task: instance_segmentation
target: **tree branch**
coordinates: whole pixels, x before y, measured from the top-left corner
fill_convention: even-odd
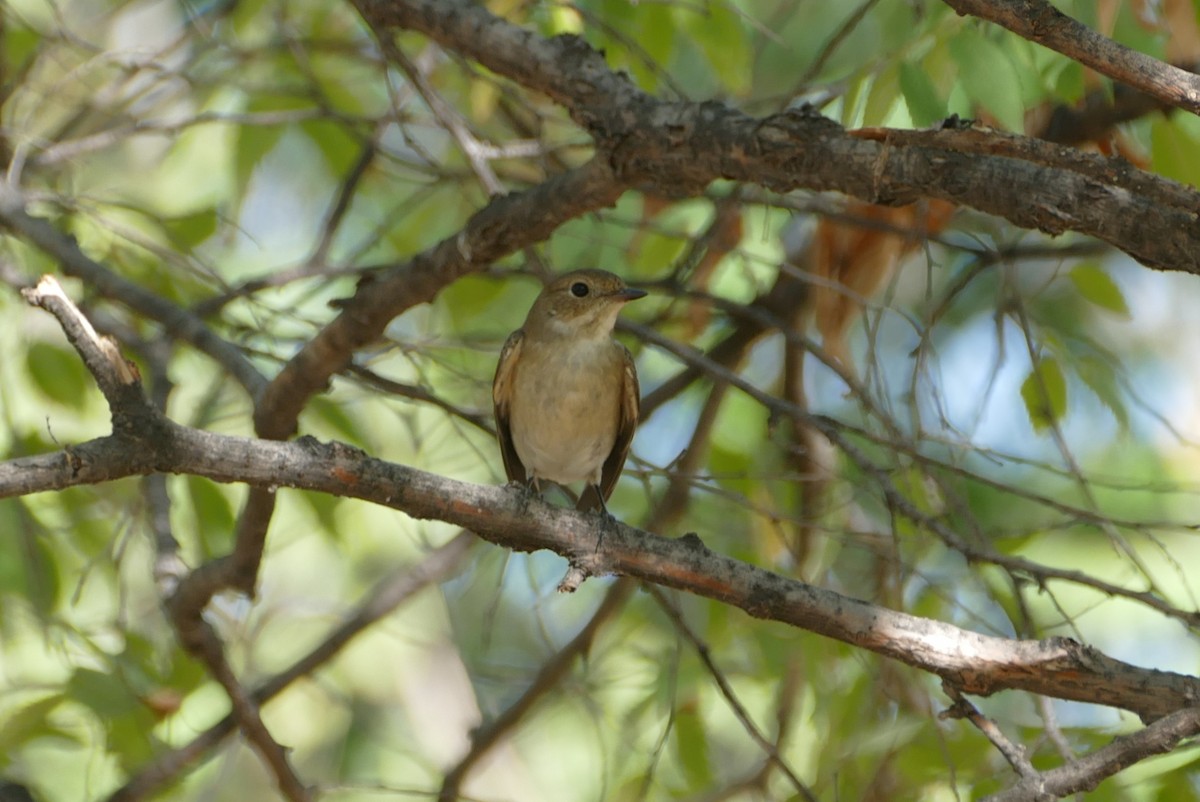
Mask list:
[[[1200,194],[1119,162],[1022,137],[979,131],[900,132],[879,138],[857,136],[811,110],[795,109],[757,119],[718,102],[678,103],[660,101],[639,90],[626,76],[610,71],[602,55],[576,36],[545,39],[492,15],[486,8],[463,0],[412,0],[402,3],[356,0],[356,6],[381,39],[401,28],[415,30],[505,76],[560,103],[595,140],[599,156],[626,187],[648,188],[668,197],[697,196],[713,181],[721,178],[758,184],[776,191],[833,190],[873,203],[900,204],[930,196],[1000,216],[1019,226],[1055,234],[1071,230],[1103,239],[1151,267],[1200,273]]]
[[[122,437],[106,438],[53,454],[0,463],[0,497],[102,481],[149,470],[186,474],[262,487],[290,487],[361,499],[400,510],[418,519],[435,519],[459,525],[498,545],[520,551],[552,550],[595,575],[616,573],[683,590],[736,606],[753,616],[782,622],[882,654],[941,676],[963,692],[986,695],[1010,688],[1122,708],[1151,721],[1192,704],[1200,695],[1200,679],[1128,665],[1067,638],[1021,641],[982,635],[947,624],[893,611],[778,575],[707,550],[695,536],[669,539],[619,523],[608,525],[594,516],[554,507],[511,488],[471,484],[371,458],[341,443],[322,444],[310,438],[288,443],[214,434],[168,422],[158,445]],[[13,477],[29,470],[43,478],[39,485]],[[150,452],[150,465],[130,458],[129,451]]]
[[[1109,744],[1064,766],[1021,779],[1011,788],[985,798],[982,802],[1037,802],[1050,796],[1060,798],[1094,789],[1101,781],[1134,764],[1149,757],[1170,752],[1184,739],[1200,734],[1200,707],[1190,707],[1171,714],[1132,734],[1117,737]]]
[[[342,443],[322,444],[310,437],[286,443],[216,434],[179,425],[143,401],[123,412],[132,424],[108,437],[51,454],[0,463],[0,497],[109,480],[124,475],[153,472],[193,474],[217,481],[244,483],[271,493],[285,486],[361,499],[397,509],[419,519],[435,519],[461,526],[496,544],[521,551],[552,550],[591,575],[618,574],[672,587],[739,607],[752,616],[782,622],[863,648],[936,674],[963,693],[987,695],[1006,689],[1021,689],[1050,696],[1124,708],[1150,722],[1190,705],[1200,696],[1200,679],[1132,666],[1065,637],[1022,641],[984,635],[880,607],[791,579],[709,551],[694,534],[672,540],[614,521],[555,507],[512,488],[477,485],[378,460]],[[200,570],[220,571],[220,563],[210,563]]]

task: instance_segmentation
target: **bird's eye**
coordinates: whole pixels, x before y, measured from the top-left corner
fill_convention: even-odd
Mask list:
[[[589,286],[583,282],[576,282],[571,285],[570,290],[575,297],[580,298],[587,296],[589,293]]]

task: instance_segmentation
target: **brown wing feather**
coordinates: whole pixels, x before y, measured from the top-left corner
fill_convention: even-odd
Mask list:
[[[513,439],[510,424],[511,416],[510,404],[512,396],[514,376],[524,334],[523,329],[518,329],[509,336],[502,349],[493,383],[493,399],[497,437],[507,476],[510,481],[526,482],[527,478],[526,471],[518,456]]]
[[[628,455],[640,415],[640,389],[634,362],[630,352],[622,345],[618,345],[624,358],[623,383],[617,433],[612,450],[602,467],[601,490],[605,501],[609,498],[622,471]]]

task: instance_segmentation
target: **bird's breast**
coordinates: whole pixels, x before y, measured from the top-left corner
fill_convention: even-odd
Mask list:
[[[614,341],[607,337],[602,340],[570,344],[559,342],[547,344],[525,342],[514,376],[510,420],[514,446],[521,461],[532,476],[566,484],[578,481],[599,482],[603,464],[612,450],[617,431],[624,376],[623,355]]]

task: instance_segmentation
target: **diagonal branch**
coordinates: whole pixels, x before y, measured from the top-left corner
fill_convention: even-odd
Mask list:
[[[1200,734],[1200,707],[1188,707],[1167,716],[1136,732],[1114,738],[1109,744],[1064,766],[1025,777],[1008,789],[985,798],[984,802],[1037,802],[1048,797],[1060,798],[1094,789],[1103,780],[1144,759],[1172,751],[1185,739]]]
[[[322,444],[309,437],[289,443],[209,433],[165,421],[153,442],[113,436],[71,447],[68,451],[0,462],[0,496],[92,483],[150,471],[181,473],[260,487],[289,487],[360,499],[402,511],[417,519],[435,519],[463,527],[496,544],[519,551],[552,550],[595,575],[619,574],[686,591],[740,608],[755,617],[781,622],[881,654],[940,676],[965,693],[985,695],[1011,688],[1127,709],[1150,721],[1192,705],[1200,695],[1200,679],[1129,665],[1068,638],[1017,640],[980,634],[945,623],[898,612],[788,578],[706,549],[695,535],[670,539],[627,525],[551,505],[512,488],[472,484],[372,458],[340,443]],[[22,480],[21,473],[40,477],[38,487]]]

